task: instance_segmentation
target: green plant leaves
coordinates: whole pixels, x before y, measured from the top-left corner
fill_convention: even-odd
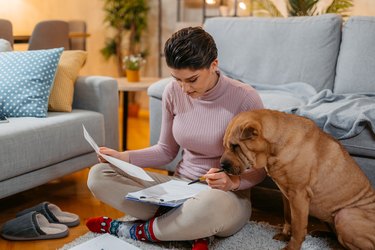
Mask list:
[[[346,12],[347,12],[353,7],[353,3],[352,0],[333,0],[332,4],[329,6],[326,12],[327,13],[340,13],[345,17],[347,16]]]
[[[289,7],[288,5],[289,15],[292,16],[312,16],[316,9],[316,5],[319,0],[289,0]]]
[[[260,10],[264,12],[267,15],[275,17],[282,17],[282,15],[280,12],[271,0],[253,0],[254,2],[254,9]]]
[[[288,16],[309,16],[316,15],[317,4],[320,0],[286,0],[287,8],[288,12]],[[347,13],[353,5],[353,0],[333,0],[333,2],[329,5],[327,9],[320,14],[329,13],[335,13],[343,15],[344,17],[347,16]],[[278,9],[274,4],[272,0],[253,0],[255,4],[256,9],[266,12],[269,16],[278,17],[282,16],[281,12]]]
[[[107,39],[106,44],[105,42],[105,47],[101,49],[101,52],[105,59],[108,60],[111,56],[116,54],[116,50],[117,46],[115,40],[113,39]]]
[[[118,72],[120,76],[123,74],[122,64],[123,54],[133,54],[133,55],[141,53],[141,39],[143,31],[147,28],[147,17],[149,9],[147,0],[103,0],[104,4],[103,9],[105,13],[104,21],[108,26],[114,30],[114,35],[106,41],[105,47],[100,50],[102,54],[107,60],[112,56],[116,57]],[[124,39],[128,39],[128,48],[123,49],[122,45]]]

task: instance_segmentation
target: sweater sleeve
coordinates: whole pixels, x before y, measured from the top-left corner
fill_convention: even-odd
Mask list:
[[[266,172],[263,168],[261,169],[250,169],[246,171],[240,175],[240,185],[237,190],[241,190],[245,189],[250,188],[258,184],[264,180],[266,176]],[[241,93],[244,93],[243,100],[241,107],[241,112],[244,111],[254,110],[258,109],[262,109],[264,108],[263,103],[258,93],[254,88],[249,85],[246,85],[246,87],[244,87],[248,90]]]
[[[152,167],[159,168],[169,163],[174,159],[177,154],[179,150],[179,146],[175,140],[172,133],[173,119],[174,119],[173,106],[172,83],[170,83],[165,89],[162,100],[162,118],[161,131],[158,143],[155,145],[144,149],[127,151],[129,152],[129,159],[130,163],[134,164],[141,167]]]
[[[247,91],[243,91],[243,99],[241,107],[241,112],[244,111],[254,110],[258,109],[262,109],[264,108],[263,103],[258,93],[254,88],[247,84],[243,86],[245,87]]]

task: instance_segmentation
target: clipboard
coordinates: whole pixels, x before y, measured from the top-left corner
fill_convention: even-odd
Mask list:
[[[128,200],[143,202],[163,206],[173,207],[177,207],[184,203],[187,200],[193,197],[203,190],[212,189],[207,185],[198,183],[194,185],[188,185],[189,182],[180,180],[170,180],[170,181],[163,183],[155,185],[151,187],[134,192],[128,193],[124,198]]]

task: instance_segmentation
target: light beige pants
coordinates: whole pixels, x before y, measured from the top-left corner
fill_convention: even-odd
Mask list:
[[[163,241],[192,240],[207,237],[214,235],[222,237],[230,236],[240,230],[248,221],[251,215],[250,190],[245,190],[234,192],[226,192],[215,189],[209,189],[201,192],[195,197],[188,200],[182,205],[155,219],[153,231],[157,239]],[[88,186],[95,197],[107,204],[127,214],[142,220],[147,220],[152,218],[159,206],[140,202],[127,200],[123,199],[127,193],[140,190],[150,186],[168,181],[172,179],[181,179],[181,178],[164,175],[152,172],[147,172],[156,182],[146,182],[128,175],[120,170],[105,163],[95,165],[91,169],[88,178]]]

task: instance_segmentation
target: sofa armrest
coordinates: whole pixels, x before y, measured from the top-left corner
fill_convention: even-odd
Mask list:
[[[102,113],[104,117],[105,133],[105,144],[106,146],[117,150],[119,148],[118,137],[118,87],[117,82],[114,78],[101,76],[86,76],[77,78],[75,85],[73,105],[73,109],[81,109],[94,111]]]
[[[169,78],[164,78],[154,83],[148,88],[147,93],[149,97],[150,125],[150,145],[155,145],[158,141],[160,135],[162,115],[162,97],[165,87],[172,81],[172,77],[167,77]]]
[[[154,83],[148,88],[147,92],[148,96],[153,97],[160,100],[162,99],[162,97],[165,87],[174,79],[171,77],[166,77],[168,78],[164,78]]]

